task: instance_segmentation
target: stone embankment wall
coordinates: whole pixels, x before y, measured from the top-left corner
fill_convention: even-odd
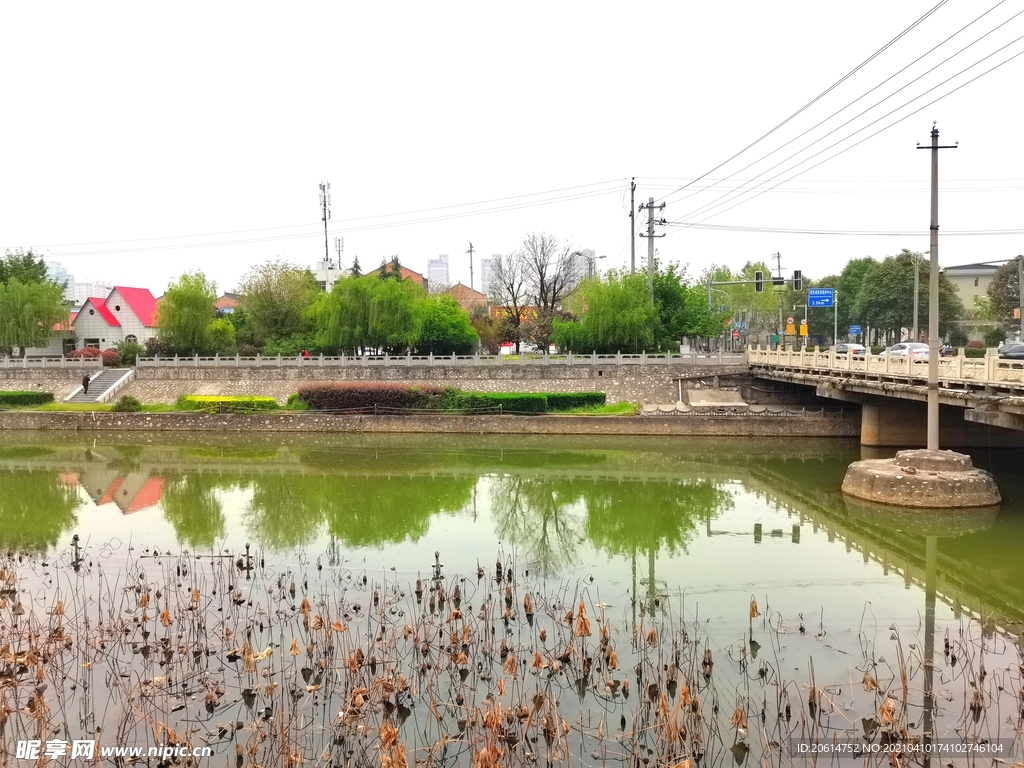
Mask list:
[[[607,393],[608,402],[669,403],[678,400],[678,379],[684,377],[683,388],[711,385],[716,376],[723,385],[731,377],[747,374],[747,366],[694,366],[690,365],[610,366],[573,365],[521,366],[512,364],[498,367],[356,366],[321,368],[312,365],[302,368],[196,368],[192,367],[138,368],[135,379],[124,392],[146,403],[173,403],[183,394],[216,395],[270,395],[282,403],[303,384],[321,381],[384,381],[414,385],[432,384],[482,392],[569,392],[598,391]]]
[[[32,370],[0,369],[0,391],[32,391],[53,392],[55,400],[61,401],[80,386],[83,375],[96,372],[100,368],[95,366],[84,370],[72,369]]]
[[[74,431],[79,432],[314,432],[385,433],[543,434],[769,437],[856,437],[860,432],[860,415],[730,416],[675,415],[662,417],[512,416],[421,415],[401,416],[337,415],[296,412],[264,414],[139,413],[20,411],[0,411],[0,430]]]

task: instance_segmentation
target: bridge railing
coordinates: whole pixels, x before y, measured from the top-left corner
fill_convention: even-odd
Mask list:
[[[745,365],[747,360],[746,352],[734,353],[702,353],[576,354],[524,353],[517,355],[366,355],[256,356],[243,356],[139,357],[137,363],[140,368],[327,368],[352,367],[472,367],[547,366],[556,365],[581,366]]]
[[[776,367],[826,373],[846,372],[858,374],[905,378],[909,381],[926,383],[928,376],[928,360],[919,357],[899,356],[888,354],[835,354],[834,349],[780,350],[752,346],[747,353],[750,366]],[[939,359],[939,377],[942,382],[1006,386],[1016,389],[1016,384],[1024,388],[1024,362],[1000,359],[995,349],[988,349],[983,358],[967,358],[963,354]]]

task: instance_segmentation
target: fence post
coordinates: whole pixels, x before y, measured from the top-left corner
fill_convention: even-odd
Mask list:
[[[646,354],[645,349],[641,351],[641,366],[644,367],[646,366]]]
[[[433,367],[433,354],[431,350],[428,354],[428,367]]]
[[[176,352],[174,359],[174,367],[178,369],[179,363],[179,357],[177,353]]]
[[[256,367],[261,369],[262,365],[262,358],[261,353],[258,352],[256,356]]]
[[[571,367],[573,364],[573,353],[570,351],[567,356],[567,364]]]
[[[617,351],[616,358],[616,365],[620,368],[622,364],[622,360],[621,351]]]
[[[723,352],[721,346],[719,346],[718,351],[718,365],[722,365],[723,361]]]
[[[591,367],[596,366],[597,362],[596,353],[596,351],[592,351],[591,358]]]

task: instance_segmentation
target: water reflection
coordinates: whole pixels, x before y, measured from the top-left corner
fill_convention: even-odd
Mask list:
[[[174,478],[164,486],[161,502],[165,517],[173,526],[179,541],[191,547],[210,547],[225,535],[226,523],[218,492],[224,485],[223,481],[211,475],[194,474]]]
[[[76,490],[77,480],[76,476],[44,471],[15,471],[0,469],[0,548],[7,550],[43,551],[57,543],[59,537],[76,522],[75,510],[80,506],[80,499]]]

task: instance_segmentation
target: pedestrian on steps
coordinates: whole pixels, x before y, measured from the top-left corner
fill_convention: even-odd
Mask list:
[[[83,376],[82,382],[83,394],[87,395],[89,387],[90,380],[88,375]]]

